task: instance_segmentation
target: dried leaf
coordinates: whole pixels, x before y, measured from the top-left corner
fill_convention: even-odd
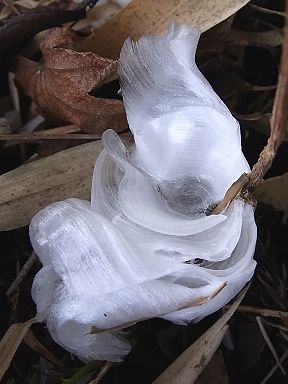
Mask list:
[[[211,359],[221,342],[228,327],[226,324],[233,314],[244,297],[249,288],[249,284],[241,291],[236,300],[226,313],[214,324],[198,339],[175,360],[152,384],[193,384],[196,380],[202,371]]]
[[[42,43],[41,48],[45,63],[40,64],[23,57],[17,57],[14,69],[17,83],[19,82],[38,107],[39,113],[49,120],[56,122],[63,121],[73,123],[89,133],[101,133],[108,128],[113,128],[119,132],[127,127],[126,117],[122,101],[96,98],[87,94],[93,89],[116,77],[116,62],[112,60],[103,58],[90,52],[76,52],[80,40],[72,29],[66,28],[54,28]]]
[[[100,28],[88,39],[83,44],[84,50],[91,50],[103,56],[117,58],[124,41],[129,36],[134,39],[139,39],[142,35],[153,34],[160,34],[165,31],[171,18],[178,22],[185,23],[197,26],[203,31],[207,30],[230,16],[250,1],[248,0],[227,0],[223,1],[211,0],[157,0],[132,0],[129,4],[118,12],[105,24]]]
[[[42,208],[53,202],[65,199],[71,197],[90,198],[91,181],[94,164],[102,148],[101,141],[96,141],[65,150],[50,156],[25,165],[0,176],[0,230],[8,230],[21,227],[28,224],[33,216]],[[128,143],[131,135],[125,135],[121,137]]]
[[[27,42],[37,33],[46,29],[58,26],[67,22],[82,19],[86,17],[87,3],[89,6],[96,2],[85,0],[79,6],[72,10],[63,9],[63,3],[57,7],[53,6],[42,7],[38,7],[34,9],[30,9],[24,10],[2,21],[0,27],[0,52],[9,51],[14,47],[18,47],[23,43]]]
[[[270,204],[278,211],[282,211],[284,215],[283,216],[283,222],[286,222],[288,218],[288,193],[287,195],[288,187],[288,172],[283,175],[267,179],[255,190],[255,196],[257,200],[261,202],[266,204]]]
[[[13,324],[8,330],[0,342],[0,382],[9,367],[12,360],[20,344],[24,338],[28,331],[30,327],[34,322],[34,318],[23,323]]]

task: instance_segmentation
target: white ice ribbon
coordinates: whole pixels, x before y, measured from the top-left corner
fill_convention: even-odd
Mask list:
[[[55,341],[84,360],[95,359],[118,361],[131,349],[121,330],[132,323],[154,317],[161,317],[179,324],[197,320],[217,310],[235,296],[253,274],[255,266],[253,258],[256,239],[256,229],[252,207],[239,200],[234,201],[222,215],[209,215],[209,209],[222,198],[228,187],[244,172],[249,172],[249,167],[242,153],[238,123],[196,67],[195,52],[199,37],[198,29],[172,24],[166,36],[143,37],[137,43],[127,40],[122,49],[119,64],[119,75],[124,102],[130,126],[136,145],[127,149],[114,131],[108,130],[103,135],[104,148],[96,163],[93,177],[91,202],[72,199],[52,204],[38,213],[31,222],[30,231],[31,242],[43,265],[34,280],[32,294],[37,306],[38,318],[46,322]]]

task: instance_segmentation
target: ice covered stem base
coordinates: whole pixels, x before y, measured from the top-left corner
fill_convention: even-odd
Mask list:
[[[238,293],[253,274],[255,266],[253,258],[256,236],[253,207],[237,199],[220,215],[209,215],[211,206],[221,200],[229,186],[243,173],[250,170],[242,152],[238,123],[198,70],[194,58],[199,35],[198,29],[172,24],[164,37],[142,37],[138,43],[127,40],[123,46],[119,63],[119,74],[124,102],[135,145],[127,149],[114,131],[108,130],[103,135],[103,150],[96,162],[93,178],[91,202],[73,199],[52,204],[33,217],[30,228],[31,242],[43,265],[35,278],[32,290],[33,298],[37,305],[38,319],[45,321],[54,340],[65,348],[84,360],[94,359],[120,361],[131,349],[122,329],[132,323],[154,317],[160,317],[178,324],[196,321],[219,309]]]

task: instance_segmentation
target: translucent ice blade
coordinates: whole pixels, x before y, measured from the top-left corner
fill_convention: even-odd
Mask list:
[[[189,261],[197,258],[212,261],[218,261],[223,260],[229,257],[237,244],[240,238],[242,223],[242,218],[244,203],[240,201],[234,201],[224,214],[228,219],[211,228],[193,235],[187,236],[178,236],[164,235],[158,232],[148,230],[133,222],[123,221],[119,221],[119,228],[121,228],[130,242],[136,248],[146,249],[155,253],[155,257],[160,254],[163,254],[181,261]],[[118,225],[118,220],[114,223]]]
[[[203,270],[209,271],[212,275],[216,276],[226,282],[226,287],[210,301],[197,308],[188,308],[162,316],[167,320],[180,324],[184,324],[191,321],[200,319],[212,313],[226,304],[234,297],[251,278],[253,275],[256,264],[253,258],[257,236],[257,229],[255,224],[253,208],[247,204],[244,208],[243,221],[243,225],[240,238],[238,243],[230,258],[218,263],[210,263],[209,267],[202,266]]]
[[[120,231],[104,217],[96,214],[79,199],[71,199],[66,201],[52,204],[40,212],[33,218],[30,228],[31,241],[41,259],[50,257],[50,262],[55,272],[64,283],[69,292],[76,297],[83,295],[88,290],[94,290],[99,295],[117,290],[129,285],[159,278],[182,268],[181,264],[164,257],[154,258],[150,252],[135,253]]]
[[[105,149],[96,165],[95,172],[95,179],[93,183],[92,198],[92,206],[98,212],[106,212],[110,218],[121,219],[121,215],[138,225],[161,233],[173,235],[188,235],[201,232],[214,226],[227,219],[222,215],[212,215],[208,217],[204,214],[194,217],[185,217],[170,209],[165,202],[166,200],[157,189],[157,185],[153,185],[153,179],[146,173],[138,169],[128,161],[126,150],[120,139],[114,131],[108,129],[103,136],[103,144]],[[105,193],[97,181],[100,181],[99,177],[105,178],[105,172],[110,161],[108,154],[112,157],[123,174],[120,178],[106,176],[106,180],[113,180],[113,184],[109,182]],[[107,211],[102,211],[104,206]],[[114,168],[115,173],[118,170]],[[97,171],[100,176],[97,177]]]
[[[180,179],[187,175],[200,177],[209,182],[214,187],[215,199],[223,195],[230,184],[244,172],[250,169],[241,151],[239,128],[238,124],[197,68],[195,64],[195,51],[199,36],[199,32],[193,28],[171,24],[170,30],[164,37],[154,36],[144,36],[137,43],[127,40],[122,49],[119,64],[119,74],[124,102],[130,127],[134,135],[136,146],[133,162],[158,178],[166,180],[173,180]]]

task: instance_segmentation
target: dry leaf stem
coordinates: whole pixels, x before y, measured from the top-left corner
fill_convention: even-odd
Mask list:
[[[193,384],[213,356],[221,342],[228,327],[227,323],[245,296],[250,286],[250,282],[240,293],[227,312],[224,313],[221,318],[214,323],[209,329],[188,348],[151,384]]]
[[[41,132],[32,134],[6,134],[0,135],[0,141],[16,141],[20,143],[24,142],[28,142],[42,140],[99,140],[101,139],[101,135],[93,134],[76,134],[70,133],[66,134],[52,133],[47,133],[45,131]]]
[[[271,317],[276,318],[287,317],[288,319],[288,312],[286,312],[279,310],[275,310],[264,308],[259,308],[250,306],[240,305],[237,309],[237,311],[247,313],[258,315],[260,315],[264,317]],[[227,305],[224,308],[230,309],[231,305]]]
[[[23,323],[13,324],[7,331],[3,337],[0,342],[0,382],[9,367],[12,360],[20,344],[26,335],[30,327],[36,320],[33,318]]]
[[[285,137],[288,124],[288,110],[287,106],[288,100],[288,0],[286,0],[286,8],[285,12],[286,18],[286,24],[284,30],[284,35],[282,49],[282,54],[277,88],[273,106],[271,122],[271,129],[270,136],[265,147],[262,151],[257,162],[253,167],[251,173],[241,175],[239,179],[233,183],[226,193],[222,201],[218,204],[213,213],[217,214],[224,210],[236,196],[240,194],[244,197],[258,186],[262,181],[265,174],[270,168],[279,148]]]
[[[280,366],[276,363],[274,366],[261,382],[260,384],[266,384],[271,377],[272,377],[275,372],[279,367]],[[286,358],[287,360],[288,355],[288,351],[284,351],[286,352],[281,356],[280,361],[281,363],[285,362]]]
[[[257,316],[256,315],[256,320],[267,345],[269,348],[275,360],[283,375],[286,375],[286,372],[281,362],[273,345],[268,335],[262,322],[261,317]]]
[[[19,287],[19,286],[37,259],[36,253],[33,251],[28,259],[24,265],[8,290],[7,289],[6,296],[9,298],[11,298],[16,291]]]

